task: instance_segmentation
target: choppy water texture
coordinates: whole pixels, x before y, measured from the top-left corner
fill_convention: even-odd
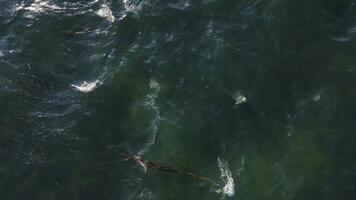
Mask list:
[[[160,199],[165,200],[198,199],[280,200],[302,199],[347,200],[356,199],[356,86],[356,0],[111,0],[0,0],[0,199],[59,199],[108,199],[113,200]],[[150,160],[187,171],[191,171],[215,181],[218,185],[213,187],[186,176],[143,169],[131,162],[120,159],[119,153],[127,151]]]

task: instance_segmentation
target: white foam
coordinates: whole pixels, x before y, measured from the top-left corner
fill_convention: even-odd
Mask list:
[[[140,167],[141,165],[146,173],[147,169],[147,168],[144,162],[142,161],[140,156],[133,156],[140,165]]]
[[[114,17],[112,12],[109,6],[105,4],[103,5],[102,5],[101,9],[97,11],[97,14],[101,17],[105,18],[106,19],[110,22],[113,23],[115,21],[115,17]]]
[[[125,12],[121,18],[119,19],[121,20],[127,16],[127,13],[132,13],[137,14],[137,13],[141,8],[142,7],[141,3],[140,3],[136,5],[135,3],[131,2],[131,0],[123,0],[123,4],[125,11]]]
[[[316,94],[313,98],[314,103],[315,102],[317,102],[321,99],[321,95],[320,94]]]
[[[235,100],[235,104],[237,105],[246,103],[247,102],[247,98],[239,92],[235,92],[237,93],[233,94],[233,99]]]
[[[79,85],[72,84],[71,86],[82,92],[87,93],[93,91],[97,86],[101,84],[101,81],[97,80],[96,81],[90,82],[84,81]]]
[[[26,17],[32,18],[35,16],[32,14],[39,14],[44,12],[51,11],[61,10],[64,9],[53,4],[50,4],[48,0],[36,0],[28,7],[23,7],[23,5],[19,6],[17,10],[19,9],[23,9],[31,12],[32,13],[27,13]]]
[[[235,187],[234,183],[234,179],[232,178],[232,174],[229,168],[228,163],[228,162],[218,157],[218,164],[220,171],[220,177],[221,179],[224,183],[225,184],[222,189],[217,190],[218,193],[221,193],[230,197],[232,197],[235,193],[234,187]]]
[[[154,199],[153,193],[149,190],[147,188],[143,188],[145,189],[141,190],[138,196],[138,199],[143,200],[150,200]]]
[[[91,6],[97,3],[98,3],[99,0],[92,0],[83,4],[82,4],[78,2],[71,2],[73,3],[67,2],[57,3],[57,4],[51,0],[34,0],[30,5],[26,7],[25,3],[17,4],[15,11],[23,10],[26,11],[24,15],[25,17],[30,18],[34,18],[39,15],[43,13],[57,13],[70,10],[75,11],[77,10],[76,14],[81,14],[87,12],[92,12]],[[71,15],[70,13],[66,13],[67,15]]]
[[[136,8],[130,0],[123,0],[124,7],[127,12],[133,12],[137,9]]]
[[[161,120],[161,118],[159,108],[156,104],[156,100],[160,91],[160,87],[158,83],[155,79],[151,79],[149,84],[150,92],[146,97],[144,103],[146,106],[154,112],[154,118],[151,123],[152,132],[151,137],[149,141],[146,145],[138,154],[139,155],[143,155],[151,146],[155,144],[156,139],[156,135],[158,131],[159,124]]]
[[[15,12],[16,11],[18,11],[23,9],[25,4],[23,2],[20,4],[16,4]]]

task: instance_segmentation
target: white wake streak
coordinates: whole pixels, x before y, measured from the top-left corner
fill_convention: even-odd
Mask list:
[[[227,161],[223,160],[218,157],[218,164],[220,171],[220,177],[222,181],[223,181],[225,185],[224,184],[223,188],[217,190],[216,192],[221,193],[230,197],[232,197],[235,193],[234,186],[235,188],[234,179],[232,178],[232,174],[229,168]]]

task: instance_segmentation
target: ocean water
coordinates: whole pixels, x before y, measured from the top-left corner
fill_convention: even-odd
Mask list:
[[[336,200],[349,200],[356,198],[356,0],[73,0],[0,0],[0,199],[69,200],[182,200],[236,199],[241,200]],[[130,152],[138,157],[180,170],[192,172],[215,182],[212,186],[199,179],[177,173],[168,173],[143,167],[133,161],[122,159],[121,152]]]

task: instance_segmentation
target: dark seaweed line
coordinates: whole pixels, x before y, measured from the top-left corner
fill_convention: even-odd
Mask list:
[[[218,184],[212,180],[204,176],[200,176],[193,172],[180,170],[169,166],[164,166],[159,163],[146,160],[140,157],[136,156],[131,153],[127,152],[123,152],[125,153],[120,153],[120,156],[122,156],[123,160],[130,160],[135,162],[140,165],[144,166],[147,169],[151,169],[166,172],[173,173],[177,173],[189,176],[191,176],[193,179],[203,181],[207,183],[211,186],[217,186]]]

